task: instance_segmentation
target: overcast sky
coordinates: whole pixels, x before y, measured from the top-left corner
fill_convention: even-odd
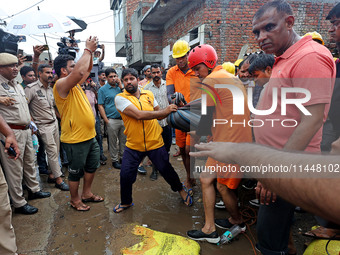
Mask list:
[[[105,44],[105,57],[104,61],[106,65],[114,62],[125,63],[125,59],[121,58],[115,58],[114,37],[114,33],[113,12],[110,8],[110,0],[45,0],[38,4],[41,10],[56,12],[61,13],[67,16],[74,16],[77,18],[81,18],[88,24],[87,29],[79,33],[76,33],[76,38],[85,41],[88,36],[95,35],[99,37],[99,42]],[[19,12],[41,1],[41,0],[10,0],[0,6],[0,18],[5,19],[8,24],[11,18],[5,18],[2,13],[3,11],[10,16]],[[27,36],[27,42],[19,43],[19,48],[24,50],[28,54],[33,54],[32,46],[34,45],[45,44],[43,36],[39,36]],[[64,34],[50,34],[47,39],[52,54],[55,58],[58,47],[57,44],[61,36],[67,36],[68,34]],[[37,6],[36,6],[24,12],[23,13],[37,9]],[[80,48],[85,48],[84,43],[80,43]],[[59,38],[58,40],[52,38]]]

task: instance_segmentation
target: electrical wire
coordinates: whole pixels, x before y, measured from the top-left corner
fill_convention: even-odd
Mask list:
[[[327,255],[331,255],[330,254],[328,251],[328,246],[330,242],[332,239],[329,239],[327,243],[326,244],[325,248]]]
[[[87,23],[87,25],[99,22],[110,17],[114,17],[113,16],[111,13],[108,17],[107,15],[106,17],[99,20]]]
[[[42,44],[43,45],[46,43],[42,41],[39,40],[39,39],[32,37],[36,35],[30,35],[28,36]],[[49,45],[49,47],[54,49],[57,50],[58,50],[56,47]]]
[[[110,12],[112,11],[107,11],[105,12],[96,14],[82,17],[80,17],[80,19],[89,18],[87,17],[92,17],[100,15],[105,14],[109,12]]]
[[[30,9],[44,1],[46,0],[42,0],[37,3],[19,12],[15,14],[9,16],[3,19],[3,20],[14,17],[15,16],[25,11]]]
[[[330,242],[330,241],[334,240],[337,235],[336,233],[335,235],[330,238],[326,244],[325,248],[327,255],[331,255],[328,251],[328,246]]]
[[[250,242],[255,255],[257,255],[257,253],[255,247],[253,243],[249,237],[245,232],[242,232],[242,233],[249,241]]]
[[[53,36],[46,35],[46,38],[55,39],[56,40],[60,40],[60,37],[51,37]],[[44,37],[44,35],[40,35],[36,34],[38,35],[32,35],[35,36],[40,37]]]
[[[246,205],[245,205],[243,209],[241,210],[240,211],[242,217],[244,222],[250,226],[255,224],[256,223],[257,215],[257,211],[251,207]]]
[[[250,233],[251,236],[253,240],[254,241],[252,241],[247,234],[243,233],[249,241],[251,245],[255,255],[257,254],[255,249],[254,243],[255,243],[256,243],[256,240],[254,236],[250,227],[250,226],[255,224],[257,219],[257,210],[247,205],[243,205],[241,210],[240,211],[240,215],[241,213],[242,220],[245,224]]]

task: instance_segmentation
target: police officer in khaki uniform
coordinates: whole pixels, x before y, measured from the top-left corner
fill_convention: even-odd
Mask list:
[[[16,244],[16,240],[14,230],[12,225],[11,210],[10,203],[8,195],[8,187],[4,175],[0,166],[0,254],[5,255],[11,255],[16,254],[17,248]],[[20,153],[14,133],[4,120],[0,114],[0,132],[6,137],[5,144],[5,149],[2,146],[0,150],[5,150],[5,154],[10,146],[14,149],[17,154],[15,158],[18,158]]]
[[[43,64],[38,67],[39,79],[36,81],[26,86],[25,91],[32,119],[38,127],[40,136],[44,144],[47,155],[49,166],[52,172],[49,174],[48,183],[55,183],[55,187],[65,191],[69,190],[68,186],[61,177],[62,174],[58,159],[60,143],[59,137],[58,124],[55,112],[55,105],[52,88],[48,85],[53,81],[53,74],[52,69],[49,65]]]
[[[51,193],[41,191],[36,176],[36,172],[34,160],[34,152],[32,140],[31,131],[29,128],[30,121],[30,115],[26,98],[23,88],[15,79],[18,73],[18,58],[8,53],[0,53],[0,97],[4,100],[0,100],[0,112],[14,133],[20,150],[22,153],[17,160],[13,160],[9,159],[7,153],[0,149],[0,156],[7,183],[8,183],[9,192],[16,212],[26,214],[31,214],[36,213],[38,209],[28,204],[23,196],[22,183],[23,179],[29,191],[29,199],[50,197]],[[0,134],[0,139],[4,140],[4,136]]]

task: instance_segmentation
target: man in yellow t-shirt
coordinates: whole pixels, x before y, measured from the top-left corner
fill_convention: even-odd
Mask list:
[[[192,206],[192,199],[189,193],[185,192],[177,174],[169,161],[169,155],[164,146],[162,135],[161,137],[162,129],[156,119],[163,119],[172,112],[177,111],[177,106],[173,104],[159,111],[159,106],[152,92],[147,90],[140,90],[138,87],[138,73],[134,68],[123,69],[122,80],[124,84],[125,92],[118,94],[115,98],[115,104],[117,109],[120,113],[124,123],[125,129],[124,133],[127,138],[126,146],[122,161],[120,176],[120,186],[121,202],[112,210],[117,214],[133,206],[132,199],[132,186],[136,179],[138,165],[145,156],[148,156],[152,162],[170,186],[173,191],[178,191],[184,202],[187,206]]]
[[[70,206],[78,211],[87,211],[91,208],[83,202],[101,202],[105,200],[101,197],[93,194],[91,190],[91,186],[94,178],[95,172],[99,165],[100,157],[99,146],[95,138],[96,134],[95,129],[95,119],[89,102],[85,94],[79,85],[85,81],[90,73],[92,66],[92,61],[93,53],[97,47],[98,41],[97,37],[90,37],[86,41],[86,47],[82,56],[75,65],[72,55],[60,55],[55,59],[54,64],[55,71],[59,78],[53,88],[53,92],[57,107],[61,116],[61,135],[60,139],[65,150],[69,161],[69,187],[71,195]],[[83,190],[80,196],[78,192],[80,178],[84,176],[84,181]]]

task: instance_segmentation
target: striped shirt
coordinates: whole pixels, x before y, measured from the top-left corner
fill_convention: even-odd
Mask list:
[[[170,105],[169,104],[167,96],[166,81],[162,79],[161,82],[161,84],[159,88],[154,84],[153,80],[144,87],[144,90],[150,90],[154,95],[155,99],[159,105],[160,109],[163,109]],[[165,117],[164,119],[158,121],[161,127],[163,127],[167,126],[167,122]]]

